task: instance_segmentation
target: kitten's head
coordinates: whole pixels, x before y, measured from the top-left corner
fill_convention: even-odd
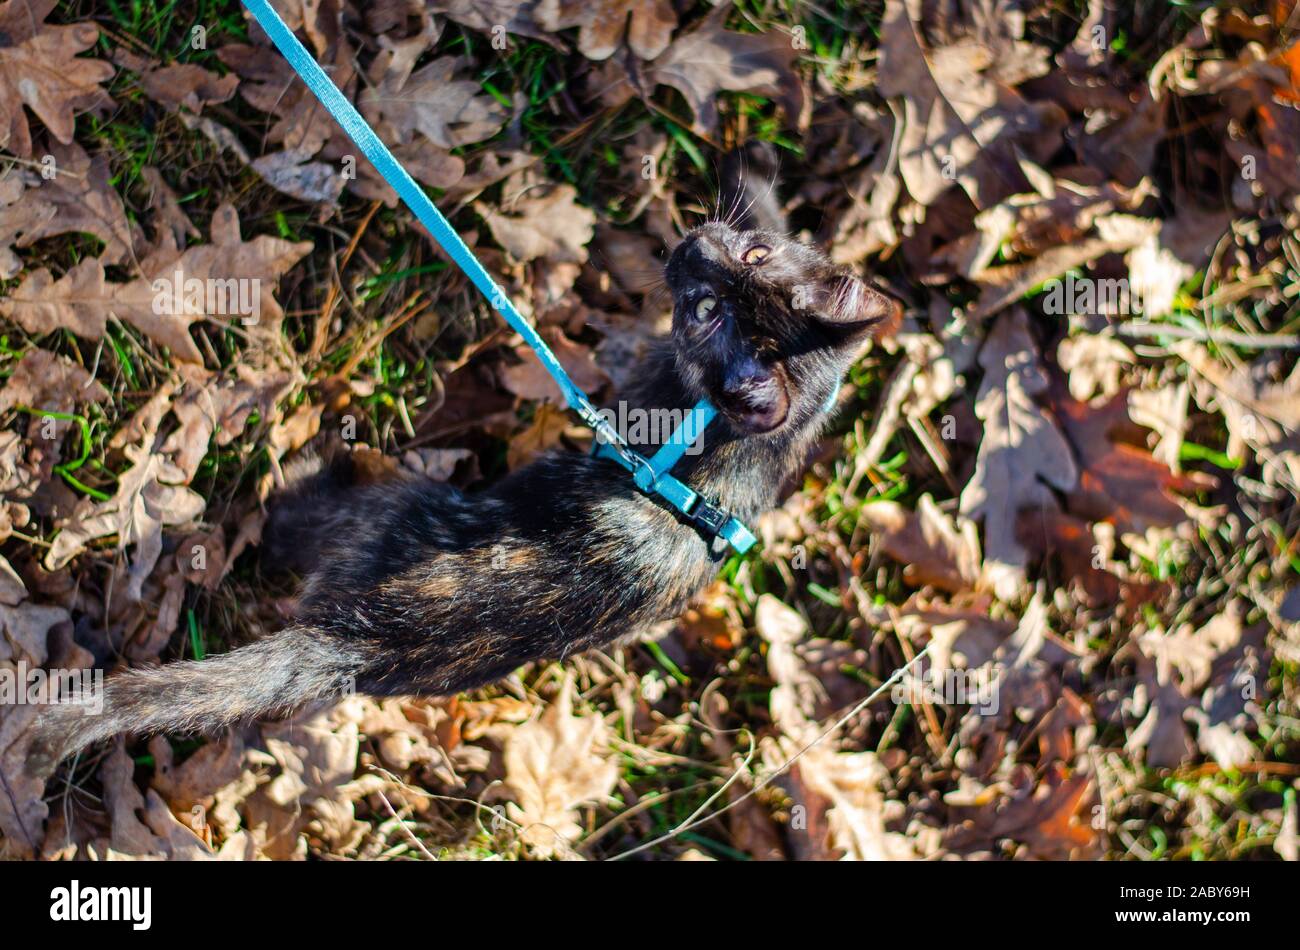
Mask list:
[[[740,430],[754,434],[772,432],[784,426],[805,424],[821,412],[846,369],[870,338],[894,329],[902,313],[898,302],[834,264],[819,251],[776,232],[761,230],[740,231],[715,221],[691,231],[672,254],[666,268],[666,280],[674,299],[673,336],[679,370],[688,387],[707,398]]]

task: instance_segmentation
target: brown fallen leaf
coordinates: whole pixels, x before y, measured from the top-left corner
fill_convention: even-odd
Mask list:
[[[591,210],[577,203],[577,192],[571,185],[538,183],[523,172],[509,178],[504,187],[503,198],[499,208],[476,201],[474,208],[485,220],[494,238],[516,261],[527,262],[540,258],[579,264],[587,259],[586,245],[593,239],[596,216]]]
[[[358,107],[389,145],[405,145],[421,139],[425,151],[432,147],[446,152],[490,138],[498,132],[509,117],[508,110],[495,99],[482,91],[482,85],[473,79],[456,77],[469,65],[467,58],[446,56],[439,58],[416,70],[415,61],[422,51],[417,44],[387,42],[370,69],[370,83],[358,98]],[[457,159],[455,169],[443,177],[439,187],[447,187],[463,175],[464,164]]]
[[[1095,407],[1069,396],[1058,382],[1051,390],[1051,406],[1079,462],[1078,484],[1069,490],[1069,512],[1092,521],[1104,521],[1114,525],[1118,534],[1142,533],[1151,527],[1171,527],[1187,520],[1187,514],[1173,493],[1190,493],[1214,486],[1214,478],[1200,474],[1177,474],[1146,450],[1143,435],[1128,416],[1128,392],[1119,392],[1102,405]]]
[[[979,361],[985,372],[976,401],[976,414],[985,424],[974,471],[960,498],[960,510],[965,517],[985,522],[985,569],[996,593],[1003,600],[1015,599],[1023,587],[1027,553],[1015,536],[1016,516],[1025,509],[1057,508],[1052,490],[1069,491],[1076,486],[1079,474],[1065,438],[1034,400],[1048,389],[1049,379],[1041,366],[1023,307],[1015,307],[999,317],[980,352]]]
[[[267,151],[255,158],[249,155],[230,130],[206,117],[181,114],[182,122],[208,136],[221,150],[230,152],[273,187],[300,200],[323,203],[331,209],[345,184],[351,184],[358,192],[374,188],[378,177],[372,166],[359,154],[316,97],[310,92],[273,47],[229,43],[217,51],[218,58],[243,80],[239,86],[240,96],[254,108],[277,117],[267,134],[267,140],[282,147],[277,151]],[[320,33],[319,56],[335,83],[350,98],[354,98],[358,78],[353,54],[344,37],[330,43]],[[420,178],[423,165],[417,161],[406,161],[407,167]],[[326,143],[337,146],[325,154]],[[389,189],[393,205],[397,195]],[[356,171],[349,180],[344,173]]]
[[[871,526],[885,553],[904,566],[904,579],[914,586],[931,585],[954,593],[977,588],[981,577],[981,558],[978,536],[974,525],[962,518],[960,527],[936,505],[929,494],[920,497],[914,512],[892,501],[877,501],[861,507],[859,518]]]
[[[953,604],[926,600],[917,593],[901,606],[895,623],[900,633],[919,646],[928,638],[931,676],[938,677],[953,669],[974,670],[984,666],[994,655],[1016,628],[1014,623],[989,617],[992,595],[985,593]]]
[[[1062,340],[1058,346],[1057,363],[1066,374],[1071,395],[1077,400],[1087,402],[1095,396],[1112,397],[1120,390],[1120,378],[1123,368],[1134,363],[1134,355],[1128,347],[1112,336],[1094,333],[1085,333]]]
[[[1023,842],[1033,856],[1047,859],[1078,858],[1090,855],[1094,849],[1096,836],[1083,805],[1092,785],[1088,775],[1067,775],[1064,767],[1058,763],[1054,765],[1043,782],[1028,796],[1007,804],[998,814],[991,831],[994,837],[1007,837]]]
[[[1247,610],[1241,601],[1234,600],[1199,628],[1186,623],[1172,631],[1149,629],[1131,639],[1138,651],[1138,682],[1128,703],[1144,719],[1131,732],[1125,747],[1133,754],[1142,753],[1150,767],[1174,767],[1188,760],[1198,747],[1226,769],[1235,769],[1259,757],[1259,751],[1245,731],[1252,721],[1247,711],[1256,694],[1256,684],[1268,662],[1263,625],[1247,628],[1242,624]],[[1190,738],[1195,725],[1195,744]]]
[[[902,99],[902,123],[898,160],[902,177],[911,196],[924,206],[958,183],[978,209],[989,207],[1007,195],[1027,190],[1028,183],[1017,162],[1017,147],[1033,148],[1051,154],[1064,126],[1064,114],[1053,102],[1029,103],[996,76],[983,74],[1000,61],[997,55],[980,43],[968,41],[925,49],[917,29],[921,16],[920,0],[888,0],[881,26],[878,92],[889,99]]]
[[[564,46],[548,29],[542,28],[535,18],[539,0],[429,0],[427,6],[430,12],[444,14],[452,21],[480,32],[494,36],[498,27],[503,27],[507,33],[539,40],[560,49]]]
[[[288,149],[316,155],[337,128],[328,111],[306,87],[274,47],[243,44],[226,44],[217,51],[217,57],[242,80],[238,87],[240,96],[254,108],[277,118],[267,133],[267,141]],[[329,70],[332,80],[351,99],[358,79],[351,51],[345,42],[338,42],[331,55],[321,57],[323,67]]]
[[[0,187],[0,246],[25,248],[45,238],[73,232],[87,232],[104,242],[102,260],[107,265],[123,264],[130,259],[138,230],[128,221],[122,201],[110,182],[111,173],[106,155],[89,156],[76,142],[61,145],[58,141],[45,144],[42,170],[49,169],[50,178],[26,169],[10,168]],[[7,267],[9,277],[18,272],[14,267]]]
[[[697,596],[679,618],[676,631],[687,651],[697,650],[702,643],[708,643],[714,650],[731,651],[738,646],[744,635],[744,627],[730,589],[724,582],[716,581]]]
[[[233,74],[219,75],[198,65],[185,63],[146,69],[141,75],[141,87],[146,94],[172,112],[184,108],[193,113],[198,113],[206,106],[226,102],[234,95],[239,83],[239,77]]]
[[[224,816],[217,814],[223,790],[239,779],[244,771],[245,744],[241,730],[233,730],[228,736],[207,742],[178,765],[175,760],[175,754],[167,737],[157,736],[149,742],[149,750],[154,759],[153,773],[149,781],[150,787],[161,795],[170,809],[195,830],[194,826],[225,825]]]
[[[636,56],[646,60],[654,59],[666,49],[678,20],[670,0],[541,0],[535,8],[536,21],[547,30],[556,31],[579,26],[578,50],[591,60],[605,60],[615,52],[626,35],[627,45]]]
[[[572,340],[557,328],[544,328],[541,332],[563,366],[579,388],[590,395],[600,393],[609,383],[609,379],[596,364],[594,354],[588,346]],[[505,367],[500,372],[501,383],[506,390],[523,399],[548,401],[561,405],[566,404],[563,395],[549,373],[530,349],[524,346],[518,363]]]
[[[807,624],[800,614],[770,594],[762,594],[755,609],[755,628],[767,644],[768,670],[775,684],[769,702],[773,720],[781,732],[775,737],[765,737],[760,744],[766,769],[779,770],[802,752],[790,772],[778,781],[795,799],[802,818],[787,833],[797,855],[826,858],[837,855],[846,860],[912,860],[920,856],[907,836],[886,829],[886,800],[880,786],[889,774],[872,752],[845,753],[837,750],[834,735],[809,745],[823,730],[814,716],[826,695],[822,682],[811,673],[796,646],[807,632]]]
[[[119,551],[133,544],[137,549],[130,568],[128,585],[125,595],[129,600],[139,600],[144,582],[155,566],[162,551],[162,530],[164,526],[184,525],[198,518],[206,504],[202,496],[183,486],[184,472],[160,455],[151,454],[139,446],[129,446],[125,453],[133,465],[120,476],[115,494],[108,501],[96,502],[88,498],[82,500],[56,536],[44,560],[47,571],[59,570],[83,551],[92,540],[116,534]]]
[[[27,351],[18,362],[0,393],[0,414],[17,409],[23,412],[25,439],[13,441],[6,453],[0,485],[0,492],[14,500],[29,499],[38,488],[50,479],[65,450],[64,441],[77,424],[71,419],[56,416],[71,415],[78,406],[105,402],[108,397],[106,390],[83,368],[64,357],[36,347]],[[79,443],[75,443],[70,457],[75,457]]]
[[[1231,222],[1231,214],[1222,210],[1198,209],[1190,199],[1184,197],[1176,202],[1180,209],[1176,216],[1161,222],[1158,233],[1148,236],[1127,254],[1130,288],[1134,299],[1140,303],[1143,319],[1153,320],[1170,314],[1174,309],[1176,298],[1184,284],[1208,262]]]
[[[1175,768],[1192,757],[1196,750],[1183,715],[1192,705],[1173,682],[1160,680],[1155,671],[1155,664],[1145,657],[1138,665],[1139,682],[1128,701],[1131,711],[1142,718],[1129,734],[1125,742],[1125,751],[1136,759],[1140,755],[1149,768]]]
[[[1108,254],[1126,252],[1142,244],[1159,232],[1159,221],[1127,215],[1113,214],[1098,218],[1096,224],[1097,236],[1047,250],[1031,261],[984,269],[975,279],[982,289],[979,298],[970,312],[971,319],[995,314],[1022,297],[1032,289],[1053,278],[1058,278],[1071,269],[1084,266]]]
[[[517,800],[507,805],[508,816],[522,827],[522,839],[538,858],[566,852],[583,830],[576,818],[576,808],[589,803],[602,803],[614,789],[619,769],[606,750],[610,731],[599,714],[575,715],[573,711],[573,673],[568,673],[557,697],[537,720],[512,730],[502,752],[506,770],[505,783]]]
[[[45,782],[32,776],[26,764],[33,726],[41,711],[41,706],[8,701],[0,704],[0,854],[12,858],[30,856],[41,844],[41,826],[48,813],[42,797]],[[85,669],[94,662],[91,653],[72,642],[70,616],[62,607],[22,603],[16,606],[0,605],[0,677],[19,688],[25,688],[25,682],[18,674],[17,664],[22,661],[30,670],[48,663],[50,667],[70,671]]]
[[[105,761],[100,773],[104,788],[104,803],[110,823],[110,836],[102,845],[105,859],[137,859],[204,860],[213,858],[211,849],[191,828],[177,820],[157,792],[150,789],[143,795],[133,781],[134,761],[127,753],[123,743],[119,742]]]
[[[180,425],[162,444],[160,451],[170,456],[184,474],[185,484],[192,480],[209,448],[209,444],[215,434],[218,446],[228,445],[242,433],[249,417],[256,411],[263,424],[272,425],[279,421],[275,405],[288,394],[294,383],[293,375],[284,371],[263,371],[241,362],[230,372],[212,373],[199,366],[183,365],[178,370],[181,382],[179,392],[171,397],[171,409]]]
[[[100,30],[91,21],[63,25],[45,24],[45,19],[56,5],[56,0],[8,0],[0,6],[0,34],[7,38],[0,52],[0,147],[26,159],[32,155],[31,131],[22,106],[28,106],[57,140],[65,145],[72,143],[76,112],[112,105],[112,101],[99,84],[111,79],[114,71],[110,64],[77,55],[96,45]]]
[[[217,207],[211,226],[212,242],[177,252],[158,252],[142,263],[143,276],[122,285],[105,281],[104,260],[86,257],[56,281],[44,267],[30,273],[12,296],[0,300],[0,315],[13,319],[30,332],[43,334],[62,327],[95,340],[102,337],[109,313],[129,323],[184,362],[202,363],[202,354],[190,335],[190,325],[201,320],[237,321],[251,332],[274,332],[284,315],[271,290],[276,281],[312,249],[311,242],[294,243],[264,235],[243,242],[236,212],[230,203]]]
[[[1114,604],[1120,599],[1121,579],[1109,570],[1111,558],[1100,544],[1088,522],[1055,508],[1042,507],[1023,511],[1017,517],[1016,538],[1038,559],[1045,559],[1053,555],[1059,556],[1066,584],[1076,584],[1085,602],[1091,606]]]
[[[1188,423],[1188,406],[1190,390],[1186,380],[1151,390],[1139,389],[1129,389],[1128,394],[1130,417],[1136,425],[1150,429],[1157,434],[1159,440],[1152,452],[1153,457],[1175,472],[1181,471],[1181,450]]]
[[[383,783],[376,775],[356,777],[360,745],[358,724],[364,714],[364,700],[354,696],[326,710],[306,710],[286,722],[262,726],[263,742],[279,772],[244,803],[245,826],[256,830],[269,857],[285,859],[304,855],[308,837],[321,841],[329,848],[344,854],[354,849],[367,832],[367,825],[357,819],[354,803]]]
[[[0,414],[21,406],[33,411],[28,433],[34,437],[37,429],[43,428],[42,412],[70,414],[76,406],[103,402],[109,394],[89,372],[66,357],[38,348],[32,348],[22,355],[0,392]],[[60,438],[72,428],[72,421],[50,417],[51,438]]]
[[[1222,413],[1231,438],[1228,447],[1229,456],[1245,457],[1249,448],[1253,448],[1261,460],[1265,481],[1286,486],[1300,493],[1300,369],[1293,369],[1278,381],[1283,370],[1276,361],[1263,357],[1229,370],[1210,356],[1203,346],[1186,340],[1174,348],[1194,372],[1192,393],[1203,408],[1216,408]]]
[[[1001,253],[1008,251],[1031,260],[1051,250],[1076,243],[1091,235],[1099,218],[1117,211],[1132,212],[1153,193],[1153,186],[1145,179],[1137,188],[1129,189],[1112,182],[1090,184],[1064,177],[1063,173],[1051,174],[1026,158],[1019,159],[1019,169],[1029,181],[1032,191],[1013,194],[998,203],[979,212],[974,219],[975,231],[961,235],[935,255],[936,262],[946,263],[957,273],[971,280],[978,280]],[[1087,178],[1080,169],[1075,172],[1077,178]]]
[[[620,104],[637,95],[649,102],[657,85],[670,85],[681,93],[693,112],[692,130],[708,138],[716,133],[719,121],[717,98],[721,91],[743,92],[773,99],[782,107],[787,125],[798,128],[807,127],[806,98],[801,81],[793,69],[798,53],[789,35],[775,28],[756,35],[725,30],[723,23],[730,8],[719,6],[692,29],[678,36],[663,54],[642,69],[632,60],[611,60],[595,79],[593,95],[610,104]]]
[[[150,206],[153,213],[154,245],[176,251],[183,249],[189,241],[200,237],[200,233],[181,206],[179,198],[158,169],[152,166],[144,166],[141,170],[142,177],[150,189]]]

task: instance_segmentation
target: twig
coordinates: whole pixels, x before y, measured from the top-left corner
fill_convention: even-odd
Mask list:
[[[896,369],[882,397],[877,422],[865,447],[856,455],[854,472],[846,488],[846,495],[856,499],[858,485],[869,469],[877,464],[898,427],[903,404],[918,370],[917,364],[911,360],[904,360]]]
[[[314,359],[319,358],[324,351],[329,324],[341,292],[342,273],[346,268],[373,218],[382,204],[377,199],[371,205],[349,242],[336,269],[336,278],[329,286],[326,300],[319,313],[314,327],[310,355]]]
[[[398,815],[393,806],[384,793],[382,789],[376,789],[376,792],[395,821],[410,840],[428,859],[436,861],[438,860],[414,834],[407,825],[405,820]]]
[[[1165,336],[1183,339],[1192,339],[1255,349],[1280,348],[1292,349],[1300,348],[1300,336],[1288,334],[1252,334],[1231,330],[1130,321],[1119,325],[1116,331],[1123,336],[1142,338]]]

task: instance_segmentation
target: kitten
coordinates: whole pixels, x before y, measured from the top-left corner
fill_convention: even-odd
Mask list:
[[[416,477],[361,486],[346,454],[328,466],[299,465],[271,513],[263,558],[305,575],[299,616],[287,629],[221,656],[125,672],[108,679],[102,715],[88,716],[78,706],[50,706],[42,712],[30,760],[34,772],[47,773],[64,757],[120,732],[203,732],[354,691],[369,695],[451,694],[495,681],[528,661],[570,656],[677,615],[716,574],[726,543],[708,537],[666,505],[637,491],[629,474],[610,460],[556,451],[476,494]],[[753,147],[724,161],[718,219],[692,230],[671,254],[664,275],[673,300],[672,331],[656,347],[623,400],[641,410],[685,410],[706,396],[720,412],[704,434],[701,452],[684,456],[672,474],[750,525],[778,501],[779,488],[801,469],[825,422],[840,380],[869,338],[896,326],[901,310],[895,301],[785,234],[771,179],[745,170],[775,174],[771,149]],[[658,446],[633,443],[645,455]]]

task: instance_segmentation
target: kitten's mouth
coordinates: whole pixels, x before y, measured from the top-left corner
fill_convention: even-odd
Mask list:
[[[765,376],[746,379],[723,389],[717,399],[719,409],[738,427],[752,435],[766,434],[780,428],[788,418],[790,402],[786,381],[780,367],[774,367]]]

